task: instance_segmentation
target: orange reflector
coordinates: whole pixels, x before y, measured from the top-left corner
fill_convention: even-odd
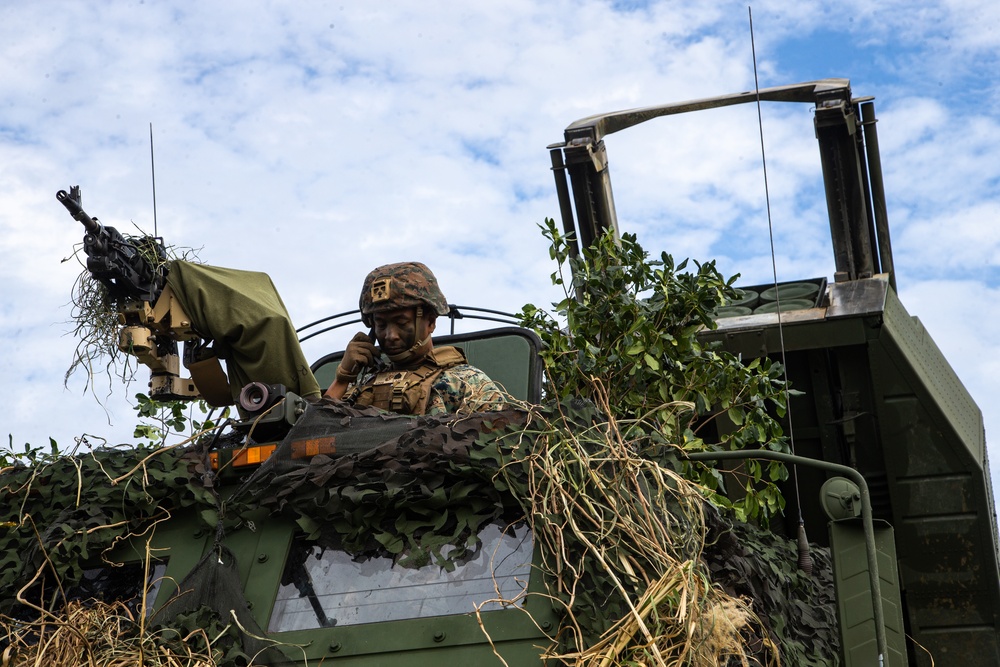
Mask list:
[[[291,458],[296,459],[308,458],[320,454],[333,454],[337,452],[335,435],[325,437],[299,440],[292,443]],[[266,460],[277,448],[276,444],[250,447],[233,452],[231,463],[233,467],[257,465]],[[219,470],[219,452],[210,452],[209,457],[212,470]]]
[[[306,458],[314,456],[318,454],[331,454],[336,453],[336,436],[326,436],[326,437],[298,440],[291,442],[292,451],[291,456],[294,459]]]
[[[275,450],[278,445],[271,445],[257,446],[247,448],[234,454],[232,465],[235,467],[259,464],[268,458]]]
[[[267,459],[275,450],[277,445],[267,445],[250,447],[243,450],[234,451],[230,464],[234,467],[257,465]],[[209,454],[210,464],[213,470],[219,470],[219,452],[212,452]]]

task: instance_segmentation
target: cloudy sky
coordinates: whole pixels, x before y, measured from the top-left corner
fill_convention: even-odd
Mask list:
[[[144,388],[145,377],[127,387],[107,376],[63,378],[74,351],[69,300],[79,264],[64,262],[83,232],[54,199],[55,191],[80,184],[87,212],[125,232],[153,229],[149,134],[154,132],[158,232],[172,245],[198,248],[205,263],[270,272],[297,325],[356,306],[360,280],[375,265],[416,258],[432,265],[450,302],[509,310],[557,299],[547,275],[553,270],[536,224],[558,214],[546,148],[571,121],[594,113],[738,92],[755,86],[746,3],[571,0],[484,2],[213,2],[44,0],[0,3],[0,317],[3,435],[18,447],[55,440],[65,449],[84,432],[116,442],[128,440],[136,418],[126,399]],[[832,77],[850,77],[855,95],[875,95],[900,295],[907,308],[924,322],[985,412],[988,439],[1000,443],[1000,318],[1000,78],[1000,4],[989,0],[780,1],[752,5],[761,87]],[[607,140],[621,228],[636,233],[648,250],[718,262],[723,272],[756,284],[772,278],[756,108],[747,106],[655,121]],[[763,123],[779,280],[833,275],[833,262],[810,109],[805,105],[764,106]],[[352,332],[305,345],[311,359],[341,346]]]

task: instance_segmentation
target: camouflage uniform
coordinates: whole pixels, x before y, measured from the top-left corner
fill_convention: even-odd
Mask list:
[[[443,414],[500,410],[506,407],[503,395],[497,385],[481,370],[468,364],[462,364],[444,370],[431,387],[429,403],[425,414],[432,416]]]
[[[403,354],[390,355],[392,366],[364,376],[345,395],[345,400],[399,412],[435,415],[504,409],[505,405],[503,393],[485,373],[467,363],[462,352],[453,347],[434,348],[429,335]],[[437,315],[447,315],[450,310],[433,274],[425,265],[414,261],[377,267],[366,278],[359,301],[363,322],[370,327],[374,325],[374,314],[406,308],[417,308],[417,318],[427,307]]]

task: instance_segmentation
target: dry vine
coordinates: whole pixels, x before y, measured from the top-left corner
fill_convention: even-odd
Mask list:
[[[64,258],[64,262],[74,258],[83,268],[75,280],[71,293],[71,314],[72,334],[77,341],[72,360],[64,375],[64,384],[68,384],[71,376],[79,370],[85,371],[87,378],[87,387],[91,387],[96,376],[102,373],[128,382],[133,378],[136,368],[130,361],[129,356],[122,353],[118,346],[119,331],[121,327],[119,316],[119,304],[109,295],[107,287],[90,273],[86,264],[86,257],[81,256],[83,245],[78,245],[70,257]],[[198,249],[176,246],[164,246],[165,258],[160,256],[156,245],[158,240],[140,231],[141,236],[126,237],[145,262],[151,265],[155,272],[163,272],[167,263],[176,260],[198,262]]]
[[[17,667],[31,665],[45,665],[53,667],[75,667],[79,665],[110,667],[146,666],[151,667],[215,667],[217,663],[212,650],[219,637],[211,637],[203,630],[196,630],[183,637],[170,630],[149,631],[142,627],[142,613],[134,611],[123,602],[71,601],[56,614],[49,614],[30,623],[0,616],[0,627],[6,648],[0,661],[3,667]]]
[[[644,454],[649,442],[626,438],[613,418],[593,423],[588,429],[569,418],[546,421],[533,414],[530,436],[536,441],[530,455],[508,468],[527,467],[530,487],[525,497],[535,539],[542,542],[543,569],[548,576],[550,595],[564,606],[562,622],[545,657],[578,667],[607,667],[611,665],[779,665],[778,651],[747,600],[732,597],[713,584],[701,556],[706,532],[703,510],[705,490],[687,480],[655,458]],[[595,380],[593,396],[602,415],[611,414],[603,387]]]

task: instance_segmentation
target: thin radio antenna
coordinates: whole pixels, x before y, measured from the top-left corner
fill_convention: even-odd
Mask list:
[[[792,408],[788,386],[787,366],[785,356],[785,344],[783,336],[782,316],[776,266],[774,237],[767,174],[765,148],[755,47],[752,14],[752,8],[748,6],[749,23],[754,74],[756,101],[764,183],[766,207],[770,244],[779,337],[781,352],[781,361],[785,378],[784,393],[791,451],[795,454],[795,439],[792,415]],[[798,511],[798,564],[800,569],[809,575],[812,571],[813,563],[805,531],[801,505],[799,482],[797,468],[793,465],[793,481]]]
[[[151,121],[149,125],[150,131],[150,146],[151,166],[152,188],[153,211],[154,221],[154,238],[158,237],[157,218],[156,196],[155,179],[155,165],[153,139],[153,127]]]

